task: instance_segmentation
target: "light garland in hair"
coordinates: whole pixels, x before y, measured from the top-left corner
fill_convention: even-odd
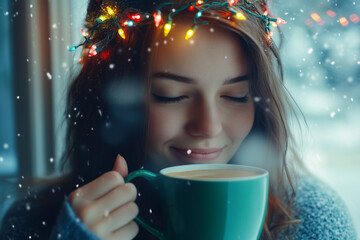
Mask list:
[[[168,2],[160,4],[152,15],[147,13],[143,13],[136,9],[130,8],[121,11],[109,5],[102,9],[102,14],[96,19],[96,23],[94,27],[92,27],[90,34],[81,28],[82,36],[86,39],[82,43],[76,46],[72,46],[68,51],[75,51],[77,48],[86,44],[91,46],[89,50],[88,56],[91,57],[96,55],[105,48],[116,35],[119,35],[122,39],[126,39],[126,29],[139,25],[147,23],[152,18],[157,29],[164,21],[161,10],[168,6],[177,6],[179,9],[173,9],[167,16],[167,21],[164,25],[164,36],[168,35],[172,28],[173,22],[172,17],[186,10],[193,11],[198,10],[193,19],[194,25],[186,32],[185,39],[187,40],[191,38],[200,24],[208,24],[208,22],[198,22],[199,18],[209,9],[213,8],[230,11],[236,19],[243,20],[247,19],[244,13],[246,13],[262,20],[265,26],[265,31],[269,40],[274,35],[269,26],[277,27],[277,25],[287,23],[283,19],[268,17],[268,9],[263,9],[264,11],[262,15],[253,12],[248,9],[253,3],[248,0],[228,0],[224,2],[218,2],[212,1],[208,3],[204,0],[189,0],[187,4],[181,4],[172,2]],[[94,41],[94,36],[100,29],[107,29],[107,34],[103,39],[97,42]],[[234,6],[238,7],[241,11],[236,10]]]

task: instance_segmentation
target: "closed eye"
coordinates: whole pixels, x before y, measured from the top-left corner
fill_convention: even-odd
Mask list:
[[[245,103],[248,102],[249,98],[247,96],[238,98],[237,97],[225,96],[224,97],[224,98],[229,99],[229,100],[241,103]]]
[[[154,94],[151,95],[154,97],[155,101],[162,103],[176,103],[182,101],[182,100],[188,98],[185,96],[181,96],[172,98],[168,97],[161,96]],[[248,98],[247,96],[238,98],[239,97],[223,96],[225,98],[235,102],[244,103],[248,102]]]
[[[184,99],[188,97],[184,96],[181,96],[172,98],[160,96],[155,94],[152,94],[155,100],[155,101],[163,103],[174,103],[179,102]]]

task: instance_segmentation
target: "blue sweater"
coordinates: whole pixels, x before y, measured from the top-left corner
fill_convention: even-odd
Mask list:
[[[37,202],[35,197],[35,201],[27,199],[19,202],[11,208],[4,220],[0,233],[0,240],[21,239],[49,239],[53,240],[58,239],[82,239],[98,240],[99,238],[91,232],[88,229],[76,216],[70,205],[66,199],[58,203],[51,203]],[[356,231],[353,225],[351,218],[347,209],[343,202],[336,193],[323,183],[313,179],[304,179],[298,185],[296,191],[297,194],[294,202],[295,216],[302,221],[299,225],[295,234],[295,239],[342,239],[357,240]],[[38,212],[43,212],[45,205],[48,210],[44,211],[52,214],[38,214]],[[140,234],[136,239],[150,239],[145,236]],[[281,235],[280,239],[288,239]],[[144,231],[142,228],[140,233]]]

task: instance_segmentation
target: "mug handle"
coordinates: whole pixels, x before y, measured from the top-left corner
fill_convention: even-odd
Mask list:
[[[146,179],[152,183],[154,185],[155,185],[155,181],[154,181],[158,176],[158,175],[152,172],[145,170],[138,170],[131,173],[125,178],[125,182],[127,183],[134,179],[138,177],[142,177]],[[143,227],[152,234],[159,238],[160,240],[164,240],[165,238],[164,233],[158,230],[150,224],[146,222],[140,217],[136,217],[135,220],[135,221]]]

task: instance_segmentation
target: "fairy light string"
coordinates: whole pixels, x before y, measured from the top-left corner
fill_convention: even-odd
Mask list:
[[[193,26],[186,32],[185,39],[188,40],[193,36],[197,29],[198,25],[209,24],[205,21],[199,21],[203,14],[210,9],[217,9],[226,10],[233,14],[236,19],[243,20],[248,20],[244,14],[244,12],[256,18],[261,19],[264,24],[266,33],[269,39],[272,39],[273,33],[270,28],[272,26],[277,28],[277,25],[287,23],[283,19],[271,17],[268,16],[268,11],[265,7],[263,14],[259,14],[250,10],[253,2],[246,0],[230,0],[223,2],[218,2],[212,1],[208,3],[204,0],[189,0],[187,4],[182,4],[171,2],[166,2],[158,5],[155,12],[153,14],[145,13],[133,8],[127,8],[123,10],[116,9],[115,4],[109,4],[102,8],[102,14],[95,19],[95,24],[91,29],[90,33],[87,33],[83,28],[81,30],[84,41],[77,45],[70,47],[69,51],[74,51],[78,48],[84,45],[89,45],[88,57],[92,57],[96,55],[101,51],[118,35],[123,39],[127,37],[126,33],[127,29],[148,23],[151,19],[157,29],[163,24],[164,36],[167,36],[171,30],[173,25],[173,17],[178,14],[184,11],[197,11],[193,19]],[[170,6],[177,6],[177,9],[173,8],[166,16],[166,22],[164,25],[164,19],[161,10]],[[103,30],[107,31],[106,36],[101,40],[96,42],[95,36],[98,32]]]

